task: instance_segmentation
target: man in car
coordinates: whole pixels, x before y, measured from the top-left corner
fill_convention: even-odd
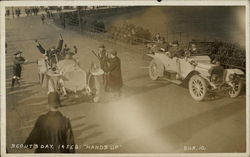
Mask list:
[[[172,42],[171,46],[169,48],[168,54],[170,57],[171,58],[175,57],[180,58],[184,56],[184,51],[180,46],[178,42],[179,41],[176,41]]]
[[[196,44],[192,43],[191,46],[190,50],[191,54],[197,54],[198,52],[198,50]]]
[[[36,45],[36,46],[40,52],[41,53],[47,57],[48,58],[48,62],[50,66],[51,66],[59,60],[57,60],[58,55],[61,55],[61,53],[63,45],[63,39],[61,35],[60,37],[57,48],[54,45],[53,47],[46,51],[44,47],[43,49],[43,46],[36,40],[35,39]]]

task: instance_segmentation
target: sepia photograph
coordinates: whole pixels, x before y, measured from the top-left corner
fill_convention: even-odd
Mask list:
[[[60,153],[93,154],[157,154],[182,153],[186,154],[229,153],[247,155],[247,94],[248,88],[247,75],[249,70],[248,65],[246,25],[247,7],[243,5],[205,6],[190,5],[186,6],[144,5],[85,5],[67,6],[63,5],[9,6],[4,7],[5,35],[5,65],[6,102],[4,111],[6,115],[6,135],[5,139],[6,154]]]

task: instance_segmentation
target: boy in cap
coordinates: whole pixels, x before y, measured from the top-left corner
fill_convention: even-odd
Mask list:
[[[21,77],[22,68],[22,64],[23,64],[28,61],[23,57],[21,56],[22,52],[23,51],[18,51],[14,54],[15,56],[13,66],[13,75],[12,79],[11,88],[12,89],[14,88],[15,82],[19,85],[20,85],[20,82],[19,81]]]
[[[59,111],[58,110],[59,106],[61,106],[59,96],[57,92],[50,92],[48,96],[48,102],[49,110],[46,114],[39,116],[39,117],[36,122],[34,127],[29,136],[26,140],[25,143],[27,145],[32,145],[37,144],[38,147],[36,147],[35,153],[75,153],[75,146],[73,133],[70,121],[67,117],[63,116],[63,114]],[[47,148],[43,146],[48,145],[50,146]]]

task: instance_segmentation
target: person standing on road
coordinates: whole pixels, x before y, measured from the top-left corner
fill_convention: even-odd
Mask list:
[[[18,11],[19,10],[15,9],[15,14],[18,18]]]
[[[42,23],[44,24],[45,22],[45,17],[43,13],[41,16]]]
[[[107,87],[108,79],[108,75],[107,71],[108,65],[108,54],[106,50],[104,45],[100,45],[102,46],[99,46],[98,58],[99,58],[100,64],[101,69],[104,71],[103,79],[103,83],[105,91],[108,91],[108,85]]]
[[[122,75],[121,70],[121,63],[120,59],[117,55],[117,52],[113,50],[112,52],[111,50],[111,58],[109,60],[109,65],[107,69],[107,71],[109,75],[108,86],[110,90],[113,94],[113,96],[121,96],[121,89],[123,85]]]
[[[32,145],[37,144],[36,148],[35,153],[75,153],[75,146],[74,137],[72,129],[70,120],[61,113],[58,109],[61,105],[59,96],[57,92],[50,92],[48,95],[48,104],[49,110],[46,114],[39,116],[35,124],[33,129],[30,134],[26,140],[24,144],[27,145]],[[50,147],[48,148],[44,147],[45,145],[49,145]]]
[[[76,45],[73,46],[74,52],[76,55],[78,51],[78,47],[77,49]]]
[[[7,40],[5,43],[5,52],[7,55],[7,47],[8,49]]]
[[[10,14],[10,12],[8,8],[6,11],[6,14],[4,15],[9,16]]]
[[[18,9],[17,7],[16,12],[17,17],[20,17],[21,11],[19,7]]]
[[[15,85],[15,81],[20,87],[20,83],[19,81],[21,77],[22,68],[22,64],[23,64],[28,61],[23,57],[21,56],[22,52],[20,51],[19,51],[14,54],[15,56],[13,66],[13,74],[11,86],[11,89],[13,89]]]
[[[62,51],[62,57],[64,58],[69,51],[70,50],[67,45],[68,44],[64,44],[64,47]]]

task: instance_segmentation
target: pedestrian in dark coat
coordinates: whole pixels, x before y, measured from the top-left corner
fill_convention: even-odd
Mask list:
[[[37,145],[35,152],[36,153],[74,153],[75,151],[75,146],[73,133],[70,121],[67,117],[63,116],[63,115],[58,109],[60,105],[60,101],[59,96],[57,92],[51,92],[48,96],[48,103],[50,111],[47,113],[43,115],[39,116],[39,117],[36,122],[34,127],[29,136],[25,141],[25,145]],[[49,145],[51,147],[46,148],[45,145]]]
[[[19,51],[14,54],[15,56],[13,64],[13,74],[11,88],[12,89],[14,88],[15,82],[19,85],[20,85],[19,81],[21,77],[22,67],[22,63],[23,65],[26,61],[27,62],[24,57],[21,56],[21,53],[23,52]]]
[[[109,74],[108,86],[111,92],[115,94],[118,94],[119,97],[121,94],[121,89],[123,85],[123,83],[121,71],[121,62],[119,57],[117,57],[117,53],[116,51],[112,51],[111,54],[111,58],[109,60],[109,66],[107,70],[107,71]]]

